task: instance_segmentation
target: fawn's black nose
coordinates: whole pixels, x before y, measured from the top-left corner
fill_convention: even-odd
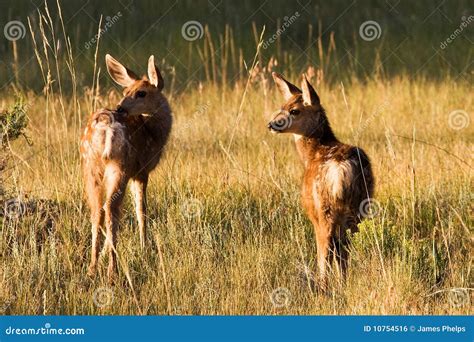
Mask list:
[[[119,104],[116,109],[117,112],[120,113],[125,113],[125,109],[121,106]]]

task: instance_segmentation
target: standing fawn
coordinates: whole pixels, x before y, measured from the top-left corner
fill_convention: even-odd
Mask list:
[[[278,74],[273,72],[273,78],[286,102],[273,120],[268,124],[268,128],[275,133],[293,133],[297,150],[304,165],[304,175],[302,189],[302,199],[303,205],[314,227],[317,246],[319,275],[322,289],[327,289],[327,270],[332,256],[335,256],[344,278],[347,269],[348,249],[348,242],[347,229],[354,233],[358,229],[357,225],[361,219],[359,211],[361,204],[369,201],[373,194],[374,180],[369,159],[362,149],[341,143],[335,136],[330,126],[325,111],[321,105],[319,97],[304,75],[302,82],[302,91]]]
[[[172,115],[167,99],[162,93],[164,83],[161,75],[154,62],[154,57],[150,56],[148,63],[148,77],[138,78],[135,74],[109,55],[105,57],[108,71],[113,80],[124,88],[124,95],[115,111],[102,109],[91,115],[81,139],[81,155],[86,195],[91,212],[92,236],[92,248],[89,275],[94,275],[97,267],[100,236],[99,230],[105,223],[106,237],[104,248],[109,254],[108,277],[111,282],[116,272],[117,264],[116,245],[121,205],[127,183],[131,180],[132,189],[138,222],[141,248],[145,248],[146,226],[146,191],[149,174],[158,164],[169,136],[172,124]]]

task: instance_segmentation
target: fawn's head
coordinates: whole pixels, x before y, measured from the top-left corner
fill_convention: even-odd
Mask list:
[[[303,75],[301,86],[302,90],[286,80],[280,74],[273,72],[272,75],[275,82],[286,102],[281,108],[276,116],[269,122],[268,127],[273,133],[291,133],[308,137],[315,137],[322,138],[330,128],[323,108],[321,105],[319,97],[314,89],[308,81],[305,75]]]
[[[161,92],[164,86],[164,82],[159,70],[155,64],[153,55],[149,57],[148,64],[148,77],[145,76],[141,79],[132,71],[127,68],[108,54],[106,56],[106,63],[109,74],[113,80],[124,88],[123,94],[124,96],[119,103],[117,107],[117,111],[132,115],[151,114],[157,111],[164,101],[164,96]]]

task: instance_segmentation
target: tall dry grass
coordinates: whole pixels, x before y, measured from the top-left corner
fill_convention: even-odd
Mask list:
[[[244,80],[222,84],[213,80],[179,90],[172,88],[169,79],[166,91],[174,110],[175,124],[165,157],[151,178],[149,190],[149,242],[145,253],[140,252],[137,228],[130,199],[125,200],[118,249],[121,275],[114,286],[107,285],[104,264],[96,279],[88,279],[86,274],[90,245],[90,229],[88,211],[83,198],[78,151],[78,142],[88,111],[95,106],[113,106],[121,96],[116,90],[103,88],[97,84],[102,61],[98,60],[93,86],[79,90],[74,65],[74,52],[69,52],[69,74],[65,74],[52,49],[42,48],[57,32],[45,11],[39,19],[41,38],[37,41],[36,58],[43,68],[44,94],[27,93],[29,124],[27,135],[35,142],[31,146],[21,139],[11,144],[11,152],[22,158],[12,158],[3,178],[16,206],[4,212],[0,222],[0,309],[7,314],[472,314],[473,253],[472,208],[472,167],[473,127],[468,124],[458,130],[450,119],[450,113],[458,109],[469,111],[472,107],[472,86],[462,79],[437,81],[403,74],[397,77],[386,77],[382,74],[362,80],[355,75],[339,83],[313,79],[337,136],[343,141],[360,145],[371,157],[377,182],[376,199],[380,205],[372,218],[366,220],[352,239],[350,271],[345,285],[334,274],[328,294],[316,293],[308,280],[315,270],[315,245],[311,226],[299,204],[299,188],[302,171],[291,137],[270,135],[266,128],[267,121],[282,102],[270,81],[268,68],[282,69],[274,65],[251,69],[248,88]],[[74,91],[65,95],[57,81],[61,76],[75,86]],[[14,100],[6,96],[3,101],[7,105]]]

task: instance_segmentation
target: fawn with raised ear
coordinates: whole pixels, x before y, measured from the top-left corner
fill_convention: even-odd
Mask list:
[[[82,136],[80,148],[86,196],[91,210],[92,244],[91,261],[89,267],[89,275],[95,274],[100,246],[101,235],[99,231],[105,223],[106,239],[104,247],[109,254],[108,277],[111,282],[116,273],[117,263],[116,249],[117,233],[119,227],[120,209],[127,183],[130,179],[138,222],[141,248],[145,248],[146,228],[146,191],[149,175],[159,162],[170,133],[172,124],[171,110],[166,97],[161,93],[165,83],[151,55],[148,61],[148,78],[145,76],[141,79],[109,55],[106,55],[106,65],[111,78],[124,88],[123,97],[115,110],[102,109],[92,114]]]
[[[273,72],[272,77],[286,102],[272,121],[268,124],[268,128],[275,133],[292,133],[295,141],[297,150],[304,165],[304,174],[302,188],[302,203],[314,227],[317,246],[317,261],[322,290],[327,288],[327,270],[334,255],[344,276],[346,272],[348,259],[348,242],[347,229],[354,233],[358,229],[357,224],[361,221],[360,206],[372,197],[374,185],[374,180],[369,159],[362,149],[342,143],[337,139],[332,130],[318,95],[305,76],[303,75],[301,90],[278,74]]]

